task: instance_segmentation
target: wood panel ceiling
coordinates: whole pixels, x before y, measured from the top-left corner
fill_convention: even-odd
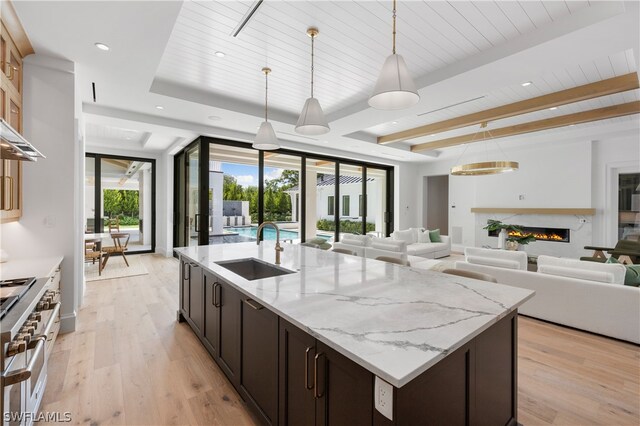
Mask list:
[[[156,74],[158,78],[191,86],[256,104],[262,103],[264,82],[260,70],[265,64],[274,69],[270,79],[270,104],[277,109],[297,114],[309,92],[309,62],[310,46],[304,30],[311,25],[319,27],[320,35],[316,44],[316,94],[328,114],[367,98],[375,82],[379,68],[390,51],[391,17],[391,1],[313,1],[265,1],[237,38],[230,35],[253,2],[246,1],[202,2],[185,2],[178,18]],[[407,1],[398,3],[398,52],[404,55],[414,76],[419,77],[499,45],[590,6],[588,1],[526,1],[446,2]],[[575,75],[575,70],[553,76],[545,76],[528,91],[521,92],[516,88],[510,88],[475,103],[428,115],[407,126],[414,126],[446,118],[446,114],[463,115],[465,108],[484,108],[536,95],[536,91],[554,91],[557,86],[574,87],[594,71],[589,65]],[[611,67],[625,65],[624,56],[612,59]],[[373,135],[388,132],[387,128],[378,126],[369,130]],[[225,58],[215,57],[215,51],[225,52]],[[607,74],[610,70],[597,68],[597,72]]]

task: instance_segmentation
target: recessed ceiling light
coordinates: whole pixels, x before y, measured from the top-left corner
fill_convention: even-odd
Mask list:
[[[214,121],[222,120],[221,119],[221,117],[213,115],[209,116],[208,115],[208,119]]]
[[[521,86],[526,87],[532,85],[532,82],[530,81],[526,82],[525,82],[521,84]]]
[[[397,121],[393,121],[392,123],[393,125],[397,125],[399,123]]]
[[[216,54],[214,55],[221,58],[225,57],[225,53],[220,51],[217,51],[213,54]]]
[[[555,107],[550,107],[549,110],[553,111],[558,109],[558,107],[553,106]]]
[[[104,43],[96,42],[95,45],[98,49],[105,51],[109,51],[110,49],[110,47]]]
[[[131,140],[131,137],[128,136],[124,139],[128,140]]]
[[[160,105],[156,105],[155,108],[159,110],[163,110],[164,108],[164,107]]]
[[[436,135],[435,134],[431,134],[428,136],[432,137]]]
[[[330,142],[327,140],[322,140],[322,143],[327,144]]]

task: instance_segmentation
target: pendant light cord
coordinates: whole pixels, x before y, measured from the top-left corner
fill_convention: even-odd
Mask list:
[[[396,52],[396,0],[393,0],[393,36],[392,41],[393,39],[393,45],[392,52],[395,56]]]
[[[268,121],[268,73],[269,72],[265,71],[265,122]]]
[[[314,43],[315,35],[312,35],[311,38],[311,98],[315,97],[314,96]]]

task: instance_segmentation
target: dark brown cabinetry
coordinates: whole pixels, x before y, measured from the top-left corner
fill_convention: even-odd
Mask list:
[[[252,299],[245,296],[242,303],[241,364],[241,375],[240,380],[242,389],[247,395],[260,409],[260,413],[268,424],[276,424],[278,411],[278,316]]]
[[[220,299],[221,285],[215,276],[205,271],[204,276],[204,328],[202,332],[203,343],[214,359],[218,357],[219,352],[220,320]]]
[[[371,425],[373,420],[373,374],[286,321],[280,319],[280,425],[326,425],[330,424]]]
[[[220,284],[219,291],[220,326],[219,331],[220,335],[218,356],[219,364],[233,385],[238,389],[240,382],[240,374],[241,348],[240,344],[241,334],[241,309],[242,299],[240,293],[232,288],[233,287],[219,279]]]
[[[375,426],[398,425],[515,425],[517,408],[517,312],[513,312],[458,349],[402,387],[393,389],[393,420],[388,419],[375,409],[374,401],[375,375],[361,366],[282,318],[262,304],[242,293],[229,283],[191,262],[181,262],[179,320],[186,319],[198,337],[233,385],[262,423],[273,425],[371,425]]]

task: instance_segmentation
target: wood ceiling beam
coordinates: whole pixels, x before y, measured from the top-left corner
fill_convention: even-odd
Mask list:
[[[387,144],[429,135],[487,122],[511,117],[563,105],[636,89],[640,87],[637,73],[633,72],[628,74],[552,93],[478,112],[446,120],[439,122],[378,137],[377,140],[378,144]]]
[[[618,117],[640,113],[640,100],[628,103],[571,114],[490,130],[473,133],[415,145],[411,147],[411,152],[417,152],[449,147],[469,143],[474,143],[487,140],[530,133],[555,128]]]

